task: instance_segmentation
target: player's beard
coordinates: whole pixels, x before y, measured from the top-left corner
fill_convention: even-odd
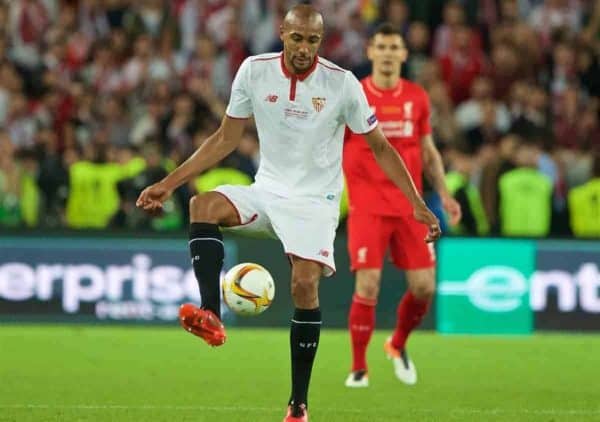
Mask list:
[[[311,66],[314,59],[314,56],[311,60],[311,58],[307,56],[293,56],[291,62],[293,68],[296,73],[303,73],[308,70]]]

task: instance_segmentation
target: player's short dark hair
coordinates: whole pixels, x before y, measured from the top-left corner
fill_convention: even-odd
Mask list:
[[[397,26],[389,22],[384,22],[379,25],[375,28],[371,34],[370,38],[373,39],[377,34],[386,35],[397,35],[403,37],[401,29]]]

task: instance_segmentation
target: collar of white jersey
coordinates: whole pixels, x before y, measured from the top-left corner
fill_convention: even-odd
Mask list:
[[[319,56],[315,54],[314,60],[310,68],[305,72],[301,74],[293,74],[289,72],[285,66],[284,58],[284,54],[285,53],[281,52],[280,57],[281,69],[283,73],[286,78],[292,78],[301,81],[305,80],[309,76],[313,73],[317,66],[319,58]]]

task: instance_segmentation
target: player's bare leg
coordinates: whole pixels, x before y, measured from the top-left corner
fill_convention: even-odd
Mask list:
[[[346,387],[355,388],[368,387],[369,383],[368,378],[368,369],[366,359],[366,352],[373,332],[375,327],[375,308],[380,289],[381,269],[374,268],[370,269],[360,269],[356,271],[356,278],[355,291],[349,313],[349,329],[351,338],[352,352],[352,370],[345,382]]]
[[[318,293],[319,282],[322,272],[322,265],[313,261],[306,260],[295,256],[290,256],[292,267],[291,294],[295,307],[295,311],[291,321],[290,337],[292,383],[292,390],[287,415],[284,421],[308,421],[307,410],[307,403],[308,390],[312,368],[319,341],[321,322],[321,314],[319,306]]]
[[[202,303],[200,308],[188,303],[181,306],[179,313],[180,323],[185,330],[204,339],[210,346],[219,346],[225,343],[226,339],[225,329],[220,319],[220,273],[222,268],[224,256],[223,238],[218,225],[229,226],[239,224],[237,212],[228,200],[221,194],[214,192],[209,192],[192,197],[190,204],[190,231],[189,244],[194,272],[199,285]]]
[[[418,326],[427,312],[432,298],[435,291],[435,272],[434,268],[425,268],[427,269],[410,270],[406,271],[406,275],[408,284],[408,289],[401,301],[398,307],[398,316],[396,328],[392,337],[387,340],[384,346],[386,353],[393,361],[396,376],[405,384],[412,385],[417,382],[417,373],[414,364],[408,355],[406,348],[407,339],[414,328]]]

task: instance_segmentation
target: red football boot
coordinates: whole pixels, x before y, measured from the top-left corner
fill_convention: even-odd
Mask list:
[[[212,311],[194,306],[192,303],[182,304],[179,310],[179,320],[182,327],[187,331],[203,339],[211,346],[219,346],[224,344],[226,340],[226,334],[225,329],[221,321]]]
[[[295,414],[293,411],[293,405],[288,406],[287,414],[283,421],[284,422],[308,422],[308,412],[304,403],[297,407]]]

